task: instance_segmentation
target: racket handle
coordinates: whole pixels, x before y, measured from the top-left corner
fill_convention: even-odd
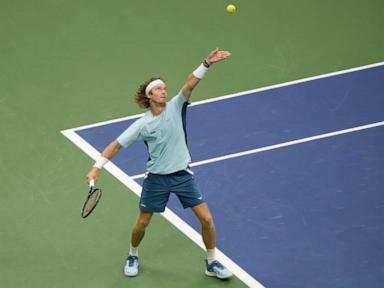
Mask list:
[[[92,179],[89,181],[89,187],[94,187],[95,181],[96,180]]]

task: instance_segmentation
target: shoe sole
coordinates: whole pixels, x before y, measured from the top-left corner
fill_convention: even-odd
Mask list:
[[[125,273],[125,272],[124,270],[124,275],[128,277],[134,277],[138,275],[138,272],[134,274],[129,274]]]
[[[211,272],[207,270],[205,270],[205,274],[208,276],[212,277],[216,277],[220,279],[227,279],[233,276],[231,275],[233,274],[225,276],[220,276],[215,273],[216,272]]]

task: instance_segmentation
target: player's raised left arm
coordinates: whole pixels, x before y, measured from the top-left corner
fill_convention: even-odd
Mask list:
[[[190,98],[192,91],[194,88],[204,76],[210,67],[212,65],[229,57],[231,54],[229,51],[219,50],[219,48],[215,48],[212,52],[211,51],[207,57],[200,66],[189,75],[185,83],[182,88],[183,95],[188,99]]]

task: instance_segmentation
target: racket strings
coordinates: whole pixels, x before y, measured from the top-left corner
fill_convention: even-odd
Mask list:
[[[87,199],[84,205],[84,207],[82,213],[83,217],[89,215],[95,207],[97,204],[101,196],[101,190],[99,189],[95,189]]]

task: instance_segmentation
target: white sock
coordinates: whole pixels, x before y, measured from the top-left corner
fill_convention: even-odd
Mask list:
[[[215,249],[207,249],[206,253],[207,257],[207,261],[209,265],[210,264],[216,260],[215,255]]]
[[[131,243],[130,246],[129,255],[138,257],[138,247],[133,247]]]

